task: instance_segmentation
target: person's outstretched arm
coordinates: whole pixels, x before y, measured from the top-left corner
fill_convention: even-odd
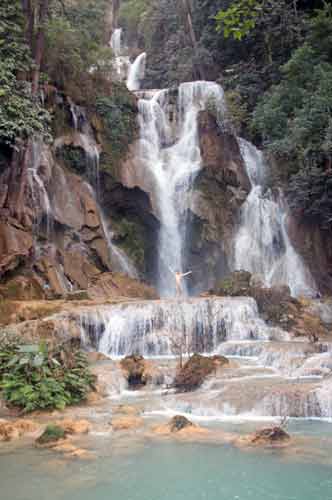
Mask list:
[[[190,271],[188,272],[183,274],[180,276],[184,277],[188,275],[192,274],[192,271]]]

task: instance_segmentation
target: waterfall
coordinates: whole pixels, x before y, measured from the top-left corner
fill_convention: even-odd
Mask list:
[[[242,208],[240,226],[235,238],[235,246],[234,265],[235,269],[243,269],[260,275],[267,286],[285,284],[290,287],[291,292],[294,296],[315,294],[315,285],[311,275],[291,243],[287,231],[287,206],[280,190],[275,194],[268,188],[264,186],[267,175],[267,168],[263,158],[263,154],[253,145],[242,139],[238,140],[252,188]]]
[[[121,50],[122,48],[121,43],[122,33],[122,29],[120,28],[116,29],[115,29],[111,37],[110,44],[111,49],[112,49],[115,56],[117,57],[121,55]]]
[[[52,209],[50,199],[43,180],[40,175],[39,170],[43,157],[43,150],[44,146],[42,140],[33,140],[31,143],[31,160],[29,168],[27,169],[28,177],[28,182],[30,187],[33,205],[33,209],[37,215],[38,213],[38,209],[41,208],[46,218],[46,233],[48,237],[52,227]],[[36,216],[37,234],[41,221],[42,217]]]
[[[127,82],[127,88],[131,91],[135,91],[140,89],[141,81],[144,79],[146,62],[146,53],[144,52],[138,56],[132,64],[130,64],[128,73]]]
[[[156,206],[161,225],[158,249],[159,268],[158,287],[162,296],[169,296],[174,294],[174,283],[173,271],[183,271],[185,262],[183,252],[187,226],[185,219],[190,200],[190,192],[195,178],[201,167],[201,160],[197,124],[197,114],[213,102],[221,114],[224,106],[223,92],[220,86],[211,82],[199,81],[180,85],[178,92],[178,100],[177,105],[178,113],[177,126],[170,120],[168,111],[170,105],[167,90],[158,91],[149,99],[139,99],[140,149],[141,161],[149,172],[154,182]]]
[[[118,28],[114,30],[109,43],[114,55],[114,67],[117,77],[122,81],[126,81],[127,88],[131,91],[140,90],[141,82],[144,78],[146,61],[146,53],[144,52],[137,56],[133,63],[130,62],[130,58],[127,54],[129,49],[122,44],[123,32],[122,28]]]
[[[171,342],[180,340],[184,343],[186,352],[216,352],[223,341],[228,340],[238,340],[255,339],[268,340],[276,336],[276,330],[267,326],[259,317],[256,302],[251,298],[209,298],[205,299],[190,299],[179,301],[166,300],[124,304],[99,307],[92,310],[83,311],[80,316],[81,338],[85,346],[114,357],[135,353],[147,356],[169,356],[174,355]],[[283,332],[279,331],[282,337]]]
[[[100,211],[100,215],[102,227],[108,246],[109,254],[110,259],[113,264],[115,270],[122,273],[126,274],[130,277],[138,279],[138,273],[133,264],[130,260],[128,256],[117,246],[113,243],[112,238],[112,232],[106,221],[105,217],[102,211]]]

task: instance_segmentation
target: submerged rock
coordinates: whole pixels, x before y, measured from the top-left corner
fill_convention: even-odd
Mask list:
[[[183,392],[186,392],[194,390],[201,386],[207,376],[215,372],[218,368],[228,364],[229,362],[227,358],[223,356],[217,356],[207,357],[199,354],[195,354],[189,358],[189,359],[182,368],[180,368],[176,376],[173,384],[176,389]]]

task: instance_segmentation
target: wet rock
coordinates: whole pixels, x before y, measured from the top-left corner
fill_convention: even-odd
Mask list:
[[[38,281],[33,277],[18,276],[8,281],[4,285],[0,285],[0,298],[4,300],[5,299],[26,300],[39,300],[45,298],[45,294],[43,289]]]
[[[71,434],[84,434],[88,433],[91,429],[91,423],[86,420],[79,420],[66,419],[58,421],[57,421],[55,426],[58,427],[62,428],[64,432],[66,435]]]
[[[290,442],[291,438],[289,434],[279,426],[275,426],[273,427],[263,428],[248,436],[243,437],[238,440],[239,445],[268,446],[266,445],[275,446],[286,445]]]
[[[87,290],[76,290],[78,291],[68,292],[66,295],[66,300],[75,300],[73,301],[80,300],[89,300],[89,298],[90,298],[88,293]]]
[[[190,421],[185,417],[181,415],[175,415],[171,420],[168,425],[170,426],[170,431],[173,432],[177,432],[189,426],[193,426],[193,423]]]
[[[244,271],[235,271],[225,278],[218,283],[215,289],[215,294],[222,296],[229,296],[233,297],[238,296],[245,296],[249,295],[250,287],[251,273]]]
[[[290,332],[295,336],[301,336],[308,337],[311,342],[315,342],[319,337],[327,334],[327,330],[324,326],[319,315],[310,304],[313,302],[309,299],[299,299],[292,297],[289,287],[285,285],[274,286],[269,288],[260,283],[259,277],[253,276],[248,272],[244,271],[235,271],[226,278],[219,282],[213,292],[217,295],[234,297],[239,296],[248,296],[254,298],[257,304],[260,315],[269,325],[279,327]]]
[[[146,369],[146,363],[143,356],[136,355],[126,356],[123,360],[122,358],[120,365],[123,371],[128,382],[129,388],[134,389],[138,389],[145,385],[148,382],[149,376]]]
[[[144,422],[143,418],[136,416],[130,415],[126,415],[128,416],[122,416],[116,417],[112,419],[112,427],[114,431],[132,430],[143,426]]]
[[[185,417],[180,415],[175,415],[168,423],[156,426],[153,430],[154,434],[167,437],[172,437],[176,438],[193,440],[198,439],[205,438],[209,431],[193,423]]]
[[[39,427],[36,423],[30,420],[24,419],[19,419],[11,421],[5,420],[0,421],[0,441],[10,441],[14,439],[17,439],[21,437],[26,434],[30,434],[38,431]]]
[[[180,368],[173,382],[174,387],[179,391],[186,392],[194,390],[198,388],[210,374],[215,373],[217,369],[229,363],[227,358],[220,356],[205,357],[199,354],[195,354],[189,358],[182,368]]]
[[[88,289],[89,298],[94,299],[103,300],[117,297],[140,298],[149,300],[158,299],[159,297],[157,291],[149,285],[137,279],[135,279],[121,273],[116,273],[104,273],[97,276],[90,281],[90,285]]]
[[[30,256],[33,244],[32,234],[25,230],[24,227],[20,227],[15,224],[15,220],[6,222],[0,222],[0,276],[2,276],[5,272],[12,271],[27,261]]]

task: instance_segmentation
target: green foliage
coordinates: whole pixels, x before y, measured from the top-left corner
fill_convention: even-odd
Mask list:
[[[26,78],[30,65],[29,50],[25,43],[24,36],[24,21],[20,2],[16,0],[12,3],[6,2],[0,6],[0,144],[14,145],[16,138],[27,139],[35,134],[47,136],[50,118],[48,112],[42,107],[40,103],[32,98],[30,85]]]
[[[60,148],[57,148],[56,153],[57,158],[61,160],[67,167],[73,170],[77,173],[82,175],[86,173],[87,167],[87,160],[85,151],[81,147],[77,146],[77,147],[70,145],[64,145]]]
[[[110,167],[112,163],[123,157],[126,153],[130,143],[132,143],[137,133],[137,105],[135,99],[123,84],[113,84],[112,88],[112,92],[110,96],[99,96],[96,100],[95,110],[97,114],[101,119],[102,123],[102,135],[104,150],[105,152],[101,159],[101,167],[106,169]]]
[[[93,375],[89,372],[87,358],[80,350],[71,350],[64,344],[53,347],[46,344],[34,345],[23,345],[20,340],[2,332],[0,339],[0,386],[2,390],[4,399],[14,406],[20,407],[26,412],[48,408],[64,409],[68,405],[77,403],[86,398],[89,391],[93,387],[94,379]]]
[[[220,10],[215,17],[217,24],[217,31],[222,33],[225,38],[232,36],[234,39],[239,40],[246,36],[255,28],[257,19],[261,15],[264,2],[264,0],[237,0],[231,3],[227,10]]]
[[[132,260],[138,268],[144,270],[145,258],[145,236],[142,229],[139,224],[129,220],[125,219],[120,219],[122,220],[115,225],[117,236],[117,242],[125,252]]]
[[[229,90],[225,92],[226,106],[227,108],[226,113],[226,117],[225,121],[230,124],[231,128],[235,131],[237,135],[240,135],[243,129],[249,121],[248,111],[248,107],[246,103],[239,92],[235,90]]]
[[[65,430],[61,427],[53,424],[49,424],[45,429],[42,435],[37,439],[37,443],[41,445],[60,440],[60,439],[64,439],[66,436]]]
[[[327,170],[312,166],[300,171],[292,177],[287,190],[291,208],[299,214],[314,221],[318,221],[323,228],[330,229],[332,221],[332,174],[331,170]]]
[[[150,0],[122,0],[120,5],[119,16],[119,25],[124,28],[128,37],[129,44],[131,42],[131,38],[139,38],[142,27],[146,20],[148,16],[149,9],[154,1]]]
[[[48,76],[55,85],[61,89],[75,101],[79,103],[90,104],[94,102],[98,91],[108,92],[112,67],[112,50],[106,46],[100,36],[105,22],[105,2],[96,4],[88,0],[84,0],[79,9],[75,4],[66,8],[66,17],[57,11],[49,21],[46,35],[45,60],[45,70]]]

